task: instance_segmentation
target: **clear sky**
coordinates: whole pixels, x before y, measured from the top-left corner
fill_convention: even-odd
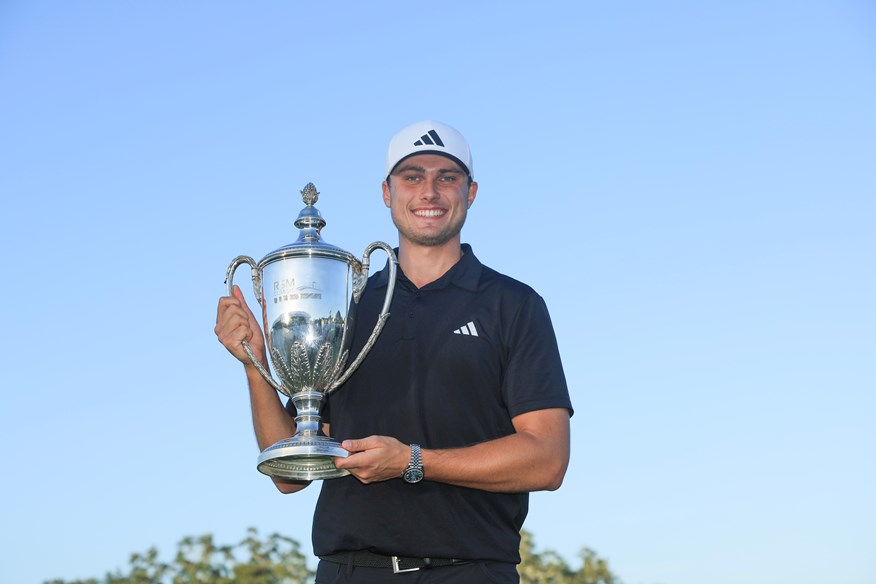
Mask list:
[[[256,455],[241,367],[216,341],[212,330],[227,265],[239,253],[260,257],[294,239],[301,187],[312,180],[320,191],[325,239],[358,255],[373,240],[397,241],[379,189],[387,141],[399,128],[419,119],[434,118],[458,127],[471,141],[480,193],[462,235],[484,263],[533,285],[551,309],[575,408],[571,467],[560,491],[534,494],[527,526],[540,549],[556,550],[574,564],[582,546],[593,547],[628,584],[869,583],[876,581],[876,308],[876,8],[868,0],[537,2],[130,2],[7,0],[0,2],[0,239],[3,256],[0,422],[0,582],[23,584],[103,575],[154,544],[168,559],[181,537],[211,532],[224,544],[239,541],[249,526],[290,535],[310,550],[311,517],[317,489],[283,497],[255,469]]]

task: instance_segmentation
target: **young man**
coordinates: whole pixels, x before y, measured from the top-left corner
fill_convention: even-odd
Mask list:
[[[328,398],[323,418],[330,432],[351,455],[335,462],[352,475],[324,481],[312,527],[314,551],[321,558],[316,582],[518,582],[519,532],[528,509],[528,491],[558,489],[569,461],[569,419],[572,409],[552,327],[544,301],[530,288],[481,264],[459,235],[478,190],[468,143],[453,127],[426,120],[403,129],[390,142],[382,191],[399,236],[399,270],[388,322],[373,348],[350,380]],[[246,338],[267,367],[261,328],[237,289],[234,296],[220,299],[215,332],[225,347],[244,363],[249,383],[255,432],[261,450],[294,432],[294,416],[250,363],[240,344]],[[350,354],[358,354],[379,314],[389,274],[386,269],[371,277],[359,305],[359,320]],[[281,492],[295,492],[307,485],[274,480]]]

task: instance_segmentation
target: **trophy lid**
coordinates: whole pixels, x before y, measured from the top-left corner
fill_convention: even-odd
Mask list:
[[[272,252],[265,257],[260,264],[264,265],[284,258],[301,256],[324,257],[334,258],[353,263],[358,261],[352,254],[324,241],[321,236],[321,229],[327,224],[320,212],[314,205],[318,201],[319,193],[313,183],[308,183],[301,192],[302,200],[305,204],[294,224],[300,231],[297,240]]]

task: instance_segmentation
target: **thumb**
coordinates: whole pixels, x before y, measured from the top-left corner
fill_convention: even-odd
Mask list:
[[[232,290],[232,295],[240,301],[242,307],[246,309],[252,319],[255,319],[254,313],[252,311],[249,307],[239,286],[235,284]]]
[[[347,439],[342,442],[341,447],[351,453],[358,452],[367,449],[367,444],[365,439],[354,440],[352,439]]]
[[[235,284],[232,289],[232,295],[239,300],[246,304],[243,294],[239,286]]]

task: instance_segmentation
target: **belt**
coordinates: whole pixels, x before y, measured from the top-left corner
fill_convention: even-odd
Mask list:
[[[351,565],[359,567],[384,568],[391,568],[394,573],[411,572],[426,568],[449,566],[469,563],[469,560],[464,560],[440,558],[418,558],[382,555],[365,550],[341,552],[318,557],[322,560],[344,565]]]

